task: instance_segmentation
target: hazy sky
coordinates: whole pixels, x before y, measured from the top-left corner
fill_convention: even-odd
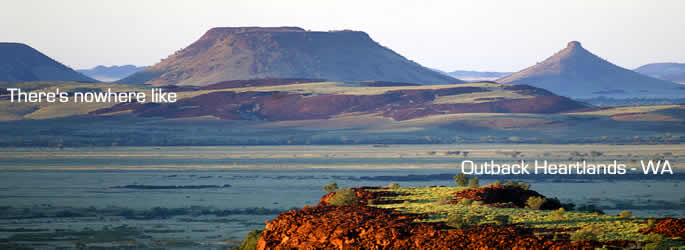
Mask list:
[[[150,65],[195,41],[209,28],[224,26],[297,26],[311,30],[332,30],[349,29],[365,31],[377,42],[425,66],[451,71],[459,69],[470,70],[516,71],[540,61],[566,46],[567,41],[580,40],[585,48],[618,65],[630,68],[653,62],[685,62],[685,0],[638,1],[603,1],[599,0],[575,1],[392,1],[328,1],[324,0],[298,1],[227,0],[221,1],[151,1],[118,0],[114,1],[63,1],[3,0],[0,10],[0,41],[26,43],[59,61],[74,68],[87,68],[99,65],[118,65],[125,64]]]

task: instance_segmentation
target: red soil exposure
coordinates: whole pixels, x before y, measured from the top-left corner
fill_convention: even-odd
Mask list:
[[[487,205],[502,207],[511,207],[522,208],[526,206],[526,201],[531,197],[545,197],[534,190],[525,190],[521,188],[511,186],[502,185],[498,186],[489,186],[478,188],[473,188],[461,191],[455,192],[454,195],[457,199],[453,202],[458,203],[461,199],[466,198],[473,200],[482,201]],[[549,200],[542,205],[541,209],[548,210],[559,209],[562,205]]]
[[[353,189],[356,195],[359,199],[360,204],[368,204],[369,201],[373,202],[373,204],[387,204],[402,203],[404,200],[391,200],[381,199],[381,197],[392,197],[406,195],[404,194],[392,191],[375,191],[371,192],[366,190],[372,189],[389,190],[387,187],[359,187]],[[328,202],[335,193],[332,192],[325,195],[320,199],[319,205],[324,206],[329,205]]]
[[[641,233],[648,234],[654,233],[663,235],[669,237],[680,237],[681,239],[685,239],[685,218],[680,218],[676,219],[672,218],[665,218],[663,219],[658,219],[656,225],[652,227],[640,230]]]
[[[168,118],[191,117],[212,115],[227,120],[269,120],[273,121],[292,120],[326,119],[332,116],[350,112],[378,113],[396,120],[404,120],[439,114],[466,113],[552,113],[563,112],[587,107],[582,104],[564,97],[554,96],[539,96],[527,99],[503,100],[483,103],[463,104],[431,104],[436,97],[467,93],[484,92],[489,90],[476,87],[456,87],[452,88],[407,90],[389,91],[379,95],[325,95],[311,96],[307,94],[274,92],[234,92],[230,91],[214,92],[190,98],[180,100],[174,103],[157,104],[153,103],[139,104],[124,103],[91,112],[91,114],[104,114],[120,111],[130,110],[134,113],[141,116],[156,116]],[[265,84],[272,84],[268,80]]]
[[[572,243],[564,235],[553,242],[553,233],[540,230],[512,225],[506,226],[483,225],[464,229],[452,229],[441,223],[431,223],[413,222],[427,215],[404,214],[388,209],[375,208],[362,205],[342,206],[330,206],[323,203],[316,206],[295,210],[280,214],[275,220],[267,222],[266,229],[259,239],[257,249],[484,249],[488,248],[501,249],[523,248],[530,249],[564,249],[573,248],[592,249],[606,245],[612,247],[624,247],[633,243],[626,241],[600,242],[588,241]],[[358,197],[377,196],[367,191],[356,189]]]

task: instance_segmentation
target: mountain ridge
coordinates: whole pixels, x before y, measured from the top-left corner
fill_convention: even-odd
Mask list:
[[[109,66],[101,65],[88,69],[77,69],[76,71],[87,76],[103,82],[113,82],[128,76],[134,73],[145,69],[148,66],[137,66],[129,64],[127,65],[120,65],[122,66],[115,65]]]
[[[8,43],[2,42],[0,45],[0,81],[11,82],[38,81],[69,81],[92,82],[97,82],[96,80],[75,71],[69,67],[53,59],[28,45],[21,43]]]
[[[665,62],[667,63],[652,63],[641,66],[633,70],[639,73],[661,79],[681,83],[685,83],[685,63]]]

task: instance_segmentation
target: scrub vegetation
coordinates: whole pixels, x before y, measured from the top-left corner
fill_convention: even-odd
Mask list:
[[[407,202],[380,204],[374,204],[373,207],[393,209],[404,213],[421,214],[428,214],[427,218],[418,220],[424,222],[445,222],[449,226],[455,228],[462,228],[475,225],[492,224],[500,225],[513,223],[528,227],[552,229],[577,229],[576,231],[567,233],[572,240],[589,240],[594,239],[602,241],[619,240],[634,240],[647,242],[651,240],[649,235],[638,232],[649,227],[648,218],[631,217],[624,213],[620,215],[607,215],[598,213],[592,206],[581,206],[582,210],[567,211],[563,208],[556,210],[542,210],[530,208],[509,208],[489,206],[484,204],[478,205],[472,200],[464,199],[455,204],[443,202],[452,198],[455,192],[470,189],[466,187],[404,187],[393,190],[403,195],[383,197],[383,200],[402,200]],[[537,207],[538,201],[546,198],[536,197],[535,199],[531,198],[532,207]],[[368,189],[373,192],[385,191],[381,189]]]

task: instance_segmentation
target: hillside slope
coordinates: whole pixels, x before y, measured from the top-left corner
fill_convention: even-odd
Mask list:
[[[650,64],[644,65],[635,69],[634,71],[657,78],[669,81],[681,83],[685,83],[685,63],[652,63]]]
[[[96,80],[79,73],[68,67],[58,62],[29,46],[25,44],[17,43],[0,43],[0,82],[46,81],[69,81],[96,82]]]
[[[255,86],[247,87],[233,87],[229,82],[212,85],[202,88],[213,92],[201,91],[185,92],[182,99],[175,103],[158,104],[154,103],[124,103],[92,112],[90,114],[103,114],[125,112],[131,112],[142,117],[158,117],[173,118],[211,116],[227,120],[284,121],[295,120],[327,119],[346,114],[360,115],[365,114],[391,118],[397,121],[407,120],[436,115],[467,113],[534,113],[545,114],[587,109],[587,105],[556,95],[544,90],[524,85],[515,86],[486,83],[451,85],[379,87],[353,86],[349,84],[325,82],[298,83],[302,80],[292,84]]]
[[[527,84],[549,90],[557,94],[574,98],[586,98],[604,96],[619,98],[642,97],[682,97],[685,92],[680,85],[670,82],[646,76],[617,66],[595,55],[583,48],[579,42],[573,41],[568,43],[567,47],[540,63],[508,76],[500,78],[496,82],[512,84]]]
[[[206,85],[223,81],[265,78],[312,78],[336,81],[361,81],[372,80],[430,84],[440,84],[461,83],[456,79],[440,74],[409,60],[372,40],[366,33],[357,31],[313,32],[294,27],[276,27],[272,28],[252,27],[242,27],[234,28],[225,27],[211,29],[198,40],[184,49],[170,56],[159,63],[120,81],[126,83],[146,83],[158,85]]]

